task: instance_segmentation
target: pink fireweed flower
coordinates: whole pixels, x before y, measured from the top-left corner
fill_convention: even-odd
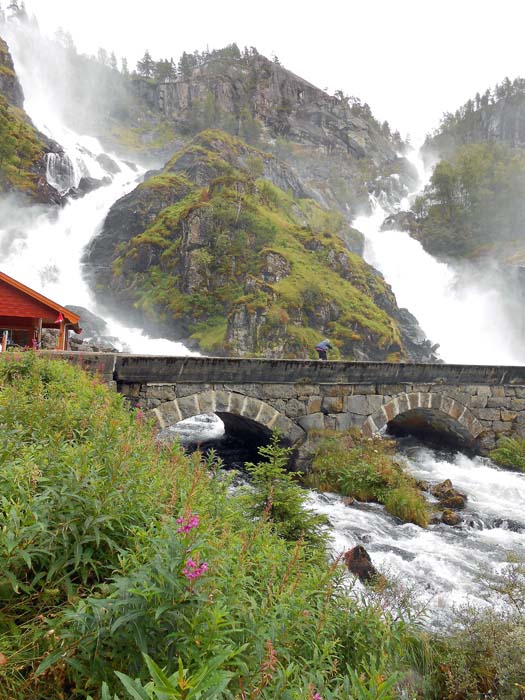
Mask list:
[[[200,577],[207,571],[208,567],[206,563],[200,565],[192,559],[190,558],[186,561],[186,565],[182,572],[185,577],[190,581],[194,580]]]
[[[176,522],[182,526],[177,529],[177,533],[185,533],[190,531],[194,528],[199,526],[199,519],[198,515],[192,514],[186,517],[185,516],[177,518]]]
[[[313,697],[313,700],[322,700],[322,696],[317,692],[316,692]]]

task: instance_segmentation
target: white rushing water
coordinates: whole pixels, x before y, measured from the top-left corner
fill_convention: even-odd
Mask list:
[[[169,355],[192,355],[182,343],[160,338],[151,338],[138,328],[130,328],[98,306],[82,274],[82,256],[85,247],[100,229],[112,204],[133,189],[141,181],[143,169],[123,161],[113,153],[107,154],[95,137],[76,133],[65,126],[46,86],[45,56],[36,61],[27,51],[27,39],[19,46],[15,31],[9,42],[18,75],[24,90],[26,110],[38,129],[61,145],[67,157],[48,156],[47,171],[48,180],[62,193],[78,185],[82,176],[104,180],[106,184],[78,199],[70,199],[64,207],[52,212],[37,208],[21,210],[12,199],[4,199],[0,204],[0,263],[2,271],[62,305],[82,306],[104,318],[107,323],[106,335],[119,338],[115,344],[119,349],[137,353]],[[108,156],[112,161],[110,173],[103,165]]]
[[[311,492],[310,507],[317,512],[327,515],[331,524],[334,554],[340,554],[357,545],[363,545],[369,553],[376,568],[411,592],[419,608],[426,609],[428,625],[441,626],[449,622],[454,609],[466,605],[485,606],[488,591],[482,581],[491,570],[505,566],[510,552],[523,556],[525,541],[525,516],[523,509],[525,494],[525,475],[497,469],[489,460],[481,458],[471,459],[459,453],[446,458],[426,448],[412,449],[407,461],[407,470],[416,477],[434,484],[450,478],[454,486],[468,497],[466,509],[462,511],[463,523],[458,528],[436,523],[424,529],[412,524],[403,523],[385,513],[381,506],[374,504],[345,506],[341,497],[334,494],[319,494]]]
[[[398,305],[407,308],[418,320],[427,337],[434,343],[440,343],[439,355],[446,363],[517,365],[525,364],[525,346],[520,335],[522,323],[519,303],[512,303],[513,290],[501,273],[487,265],[475,274],[469,268],[455,268],[437,260],[425,251],[420,243],[403,231],[395,230],[381,231],[381,226],[388,214],[378,200],[371,197],[372,215],[357,217],[352,224],[365,235],[364,259],[382,273],[395,294]],[[421,161],[417,163],[420,176],[419,191],[423,186],[430,173],[424,174]]]

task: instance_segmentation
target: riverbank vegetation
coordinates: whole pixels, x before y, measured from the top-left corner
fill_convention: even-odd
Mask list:
[[[404,521],[426,527],[430,519],[430,508],[414,479],[404,471],[401,465],[394,458],[394,443],[380,438],[369,439],[362,436],[357,430],[342,434],[325,430],[313,457],[312,470],[305,481],[308,485],[319,490],[331,491],[366,502],[375,502],[383,504],[388,512]]]
[[[491,451],[490,456],[496,463],[506,468],[518,471],[525,472],[525,439],[521,438],[504,437],[499,440],[495,449]]]
[[[473,635],[461,649],[464,663],[452,662],[455,641],[434,638],[418,629],[406,607],[391,609],[372,596],[365,603],[349,593],[348,576],[339,562],[327,563],[320,524],[306,512],[295,528],[283,531],[282,524],[299,504],[292,479],[282,477],[286,455],[274,441],[266,448],[266,462],[251,467],[255,487],[248,502],[246,493],[231,492],[229,476],[218,472],[212,458],[184,454],[178,444],[160,446],[140,410],[129,411],[121,397],[85,373],[58,360],[6,353],[0,364],[0,697],[15,700],[127,700],[227,700],[297,700],[482,699],[479,681],[490,663],[491,698],[518,700],[524,673],[509,661],[511,636],[499,655],[491,653],[489,636],[478,649]],[[508,584],[508,592],[518,601],[520,571]],[[469,677],[455,691],[453,682],[463,673]],[[275,508],[277,496],[286,501],[284,511]]]

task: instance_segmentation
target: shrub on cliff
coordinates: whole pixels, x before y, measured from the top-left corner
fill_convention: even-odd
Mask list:
[[[523,154],[498,143],[471,143],[460,147],[451,158],[438,163],[424,192],[416,201],[415,209],[417,223],[414,234],[430,253],[445,256],[469,257],[502,245],[504,241],[521,240],[521,222],[525,214],[523,198],[523,180],[525,173],[525,158]]]

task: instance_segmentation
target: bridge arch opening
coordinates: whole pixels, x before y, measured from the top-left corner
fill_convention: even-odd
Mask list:
[[[483,429],[480,423],[467,407],[447,395],[435,392],[415,392],[399,394],[386,403],[374,414],[366,419],[362,428],[365,434],[372,435],[384,432],[390,435],[402,437],[410,435],[424,442],[441,446],[446,445],[454,448],[467,450],[476,449],[478,437]]]
[[[173,439],[179,434],[182,444],[188,449],[202,448],[206,452],[213,448],[228,467],[242,468],[246,461],[255,462],[261,459],[257,451],[260,447],[269,443],[273,431],[278,431],[283,445],[293,446],[304,438],[304,431],[295,423],[270,405],[258,399],[233,392],[209,390],[164,403],[149,413],[156,418],[160,428],[159,439]]]
[[[271,431],[264,426],[248,418],[222,412],[198,415],[179,422],[160,431],[159,438],[168,440],[179,439],[184,448],[190,452],[199,449],[205,454],[213,450],[227,468],[242,469],[246,462],[258,462],[261,458],[258,451],[260,447],[268,444],[271,437]]]
[[[400,414],[386,424],[386,434],[398,437],[412,436],[427,444],[440,447],[445,446],[460,449],[472,450],[475,446],[475,440],[466,428],[457,421],[446,414],[432,409],[413,409]]]

